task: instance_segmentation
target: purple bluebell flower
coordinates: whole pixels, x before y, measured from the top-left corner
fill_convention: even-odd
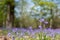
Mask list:
[[[56,28],[55,33],[60,34],[60,30],[58,28],[57,30]]]
[[[42,29],[42,26],[39,25],[39,28]]]
[[[44,22],[44,19],[43,18],[38,21],[43,22]]]
[[[48,24],[47,20],[46,22],[45,20],[44,24]]]
[[[44,29],[43,32],[46,33],[49,31],[46,29]]]
[[[55,35],[54,31],[52,34],[51,32],[51,36],[54,37]]]
[[[35,35],[35,32],[32,32],[32,35]]]
[[[11,35],[11,33],[6,34],[10,37]]]
[[[36,29],[35,28],[34,33],[38,33],[42,30],[39,29]]]
[[[29,29],[32,29],[32,26],[30,26]]]
[[[30,35],[30,31],[28,29],[27,31],[28,35]]]
[[[29,29],[30,32],[33,32],[32,26],[30,26]]]
[[[24,32],[28,31],[27,30],[23,28],[19,31]]]
[[[15,28],[11,31],[16,32],[17,32],[17,30],[19,29]]]

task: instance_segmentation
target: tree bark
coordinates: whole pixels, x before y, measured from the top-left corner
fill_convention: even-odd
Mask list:
[[[14,25],[14,4],[13,6],[11,2],[7,2],[7,7],[8,11],[7,9],[7,15],[6,24],[6,28],[12,28]]]

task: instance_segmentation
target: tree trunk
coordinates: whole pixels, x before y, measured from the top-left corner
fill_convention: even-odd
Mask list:
[[[14,6],[11,2],[7,2],[7,7],[8,11],[7,9],[7,15],[6,24],[6,28],[12,28],[14,25]]]
[[[7,9],[7,15],[6,24],[6,28],[11,28],[12,25],[10,19],[10,6],[8,4],[7,7],[8,11]]]
[[[51,7],[50,11],[52,16],[51,17],[50,22],[50,26],[48,27],[52,28],[53,22],[54,14],[53,13],[53,9]]]

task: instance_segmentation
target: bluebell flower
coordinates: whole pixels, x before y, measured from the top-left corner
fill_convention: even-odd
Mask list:
[[[28,29],[27,31],[28,35],[30,35],[30,31]]]
[[[38,27],[41,29],[42,29],[42,26],[39,25]]]
[[[56,29],[55,32],[55,33],[60,34],[60,29]]]
[[[32,26],[30,26],[29,29],[32,29]]]
[[[10,37],[11,35],[11,33],[6,34]]]
[[[43,18],[38,21],[43,22],[44,22],[44,19]]]
[[[32,36],[35,35],[35,32],[32,32],[31,36],[32,34]]]
[[[45,20],[44,24],[48,24],[47,20],[46,22]]]
[[[17,32],[17,30],[19,29],[15,28],[11,31],[16,32]]]

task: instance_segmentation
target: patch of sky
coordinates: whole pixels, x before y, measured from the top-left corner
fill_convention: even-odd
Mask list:
[[[19,0],[15,0],[15,2],[19,2]]]
[[[34,8],[37,10],[40,11],[40,6],[38,6]]]
[[[16,8],[15,9],[16,13],[15,12],[16,17],[18,17],[21,15],[19,14],[20,12],[21,11]],[[17,15],[18,15],[19,16],[17,16]]]
[[[15,9],[17,13],[18,12],[19,14],[20,9],[19,11],[16,7]]]
[[[45,17],[51,17],[51,15],[49,14]]]
[[[60,0],[54,0],[54,3],[59,4],[60,4]]]
[[[28,4],[27,8],[28,6],[27,10],[28,12],[32,10],[29,9],[34,5],[32,1],[31,0],[26,0],[26,1]],[[17,2],[21,0],[19,0],[15,0],[15,2]],[[17,3],[17,6],[21,5],[20,4],[20,1],[18,5]]]
[[[60,3],[58,6],[59,10],[60,8]]]
[[[27,8],[28,6],[27,11],[30,12],[31,11],[31,7],[35,6],[33,5],[35,4],[31,1],[33,0],[26,0],[28,3],[28,4]],[[58,8],[60,8],[60,0],[54,0],[55,3],[59,3]],[[41,8],[42,7],[37,6],[39,7],[35,7],[35,10],[36,8],[39,12]],[[16,7],[15,9],[17,12],[18,13],[20,13],[19,10],[20,12],[19,8]],[[15,2],[19,2],[21,0],[15,0]],[[48,14],[47,18],[49,16]],[[18,15],[20,14],[16,14]],[[47,0],[47,1],[48,1],[49,0]],[[46,12],[46,11],[45,10],[45,12]],[[49,12],[48,11],[48,13],[49,13]]]
[[[32,1],[33,0],[28,0],[30,1],[26,1],[29,3],[27,11],[30,12],[31,11],[31,7],[35,6],[34,5]]]
[[[44,18],[50,18],[51,16],[52,15],[48,14],[45,16],[41,16]]]

